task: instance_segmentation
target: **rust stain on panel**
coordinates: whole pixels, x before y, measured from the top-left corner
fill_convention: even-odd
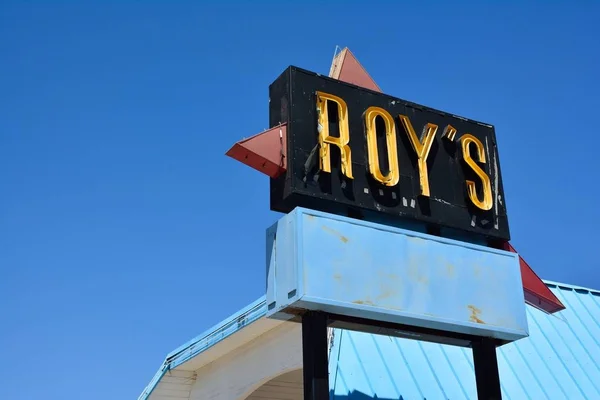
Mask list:
[[[407,236],[406,239],[408,241],[417,244],[425,244],[426,242],[426,240],[422,238],[414,236]]]
[[[341,274],[337,273],[333,275],[333,279],[339,282],[341,282],[343,277],[342,276]]]
[[[469,305],[468,308],[470,309],[471,313],[470,317],[470,321],[482,324],[485,324],[485,322],[479,318],[481,314],[482,311],[476,307],[472,305]]]
[[[446,271],[449,277],[452,278],[455,276],[455,268],[453,264],[447,263],[446,266]]]
[[[427,275],[420,273],[420,264],[421,260],[415,259],[411,257],[409,260],[408,271],[408,277],[412,280],[423,285],[429,285],[429,278]]]
[[[389,289],[385,290],[376,298],[380,300],[389,298],[393,297],[397,295],[397,291],[392,289]]]
[[[376,297],[377,300],[383,300],[399,296],[402,285],[400,276],[394,273],[378,271],[378,281],[379,283],[377,288],[379,293]]]
[[[373,306],[375,305],[372,301],[368,300],[357,300],[353,301],[354,304],[365,305],[369,305]]]
[[[347,243],[348,242],[348,238],[343,235],[339,232],[329,227],[325,226],[322,227],[323,230],[332,234],[338,237],[343,243]]]

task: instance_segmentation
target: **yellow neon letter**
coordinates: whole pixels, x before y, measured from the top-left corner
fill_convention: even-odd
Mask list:
[[[471,134],[464,134],[460,139],[464,160],[478,176],[481,179],[483,187],[483,201],[478,200],[475,184],[475,182],[468,180],[466,181],[468,194],[470,199],[475,206],[483,210],[490,210],[492,207],[492,194],[490,178],[488,176],[472,158],[470,154],[470,144],[473,143],[477,148],[478,157],[480,162],[485,163],[485,150],[481,141]]]
[[[453,126],[449,125],[447,125],[443,132],[442,137],[447,139],[451,141],[454,141],[457,131]]]
[[[429,184],[428,179],[427,160],[438,126],[434,124],[428,123],[423,130],[421,141],[417,136],[408,117],[400,114],[400,119],[407,133],[412,146],[416,153],[418,158],[418,166],[420,181],[421,195],[429,197],[430,195]]]
[[[397,148],[395,122],[392,116],[384,109],[377,107],[369,107],[364,114],[365,121],[369,170],[374,179],[387,186],[393,186],[397,184],[400,176],[399,169]],[[387,152],[389,168],[388,174],[384,176],[380,169],[378,152],[376,130],[376,117],[381,116],[385,123]]]
[[[318,126],[319,132],[320,158],[320,169],[325,172],[331,173],[330,152],[330,145],[335,145],[340,149],[341,159],[341,171],[348,178],[353,179],[352,171],[351,150],[348,144],[350,139],[349,134],[348,109],[344,100],[336,96],[318,91],[316,92],[317,98]],[[329,131],[328,100],[337,103],[339,127],[339,137],[330,136]]]

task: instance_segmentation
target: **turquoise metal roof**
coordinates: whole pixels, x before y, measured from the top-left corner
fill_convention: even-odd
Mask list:
[[[600,292],[552,282],[546,282],[567,308],[563,311],[550,315],[531,306],[527,306],[530,333],[529,337],[499,348],[498,357],[503,397],[508,400],[533,399],[600,399]],[[335,330],[331,357],[337,357],[337,362],[332,362],[331,381],[333,398],[337,400],[352,399],[428,399],[477,399],[472,356],[471,350],[450,346],[355,332]]]
[[[531,306],[526,306],[530,333],[529,337],[501,347],[498,353],[503,398],[508,400],[577,399],[600,399],[600,291],[552,282],[544,281],[567,308],[551,316]],[[330,354],[330,383],[333,400],[401,399],[405,400],[477,399],[472,356],[470,349],[335,329]],[[213,345],[264,316],[267,310],[264,297],[171,353],[138,399],[146,400],[166,372],[201,353]]]

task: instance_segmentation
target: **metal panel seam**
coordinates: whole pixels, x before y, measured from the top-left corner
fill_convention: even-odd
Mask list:
[[[421,342],[422,341],[417,341],[417,343],[418,347],[424,358],[430,370],[434,370],[433,366]],[[448,398],[443,386],[439,379],[438,374],[434,373],[434,375],[433,373],[434,379],[444,398]]]
[[[452,374],[457,381],[462,393],[463,394],[465,399],[468,399],[468,395],[463,383],[460,379],[452,362],[451,362],[447,353],[444,346],[440,345],[439,346],[440,348],[444,358],[449,367],[450,370]]]
[[[581,325],[585,331],[591,338],[596,345],[596,346],[600,347],[600,344],[597,339],[595,335],[590,332],[588,326],[581,318],[578,313],[573,312],[574,316]],[[585,345],[581,342],[580,337],[574,330],[571,324],[568,324],[569,329],[573,334],[588,356],[593,359],[592,355],[590,354]],[[564,294],[565,293],[560,293],[561,301],[566,305],[572,308],[571,300],[570,302]],[[580,304],[590,315],[595,322],[596,321],[579,298],[579,296],[575,296],[578,300]]]
[[[597,393],[600,394],[600,391],[593,378],[588,375],[588,370],[573,353],[572,346],[565,346],[566,350],[570,353],[574,360]],[[582,336],[573,329],[572,325],[570,323],[566,325],[568,329],[573,335],[573,336],[585,354],[593,361],[593,357],[589,352],[587,348],[580,338]],[[569,376],[582,395],[585,396],[579,382],[573,375],[570,368],[563,362],[561,357],[557,354],[557,356]],[[592,339],[597,346],[598,344],[594,336],[587,328],[587,324],[583,322],[577,313],[573,314],[585,331]],[[560,330],[556,328],[554,323],[550,318],[549,323],[563,342],[567,343]],[[565,296],[561,292],[562,302],[570,307],[570,303]],[[542,329],[532,313],[532,317],[540,330]],[[545,332],[541,332],[550,344],[550,340],[546,336]],[[594,363],[597,371],[598,369],[598,365]],[[556,351],[553,346],[553,351]]]
[[[504,350],[502,347],[498,349],[498,355],[502,357],[508,367],[508,369],[512,374],[519,385],[519,386],[523,391],[526,395],[529,400],[532,400],[531,396],[529,395],[529,391],[527,390],[525,385],[524,385],[520,376],[515,370],[512,364],[510,363],[508,358],[504,352]]]

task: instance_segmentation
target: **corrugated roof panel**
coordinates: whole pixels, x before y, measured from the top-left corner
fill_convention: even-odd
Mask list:
[[[563,311],[549,315],[529,305],[527,312],[531,337],[500,347],[498,357],[503,397],[510,400],[531,399],[600,399],[600,293],[588,289],[552,284],[548,285],[567,308]],[[337,369],[332,376],[335,396],[340,399],[345,398],[410,399],[472,399],[477,398],[472,355],[471,350],[455,347],[348,331],[337,331],[338,339],[331,354],[338,357]]]

